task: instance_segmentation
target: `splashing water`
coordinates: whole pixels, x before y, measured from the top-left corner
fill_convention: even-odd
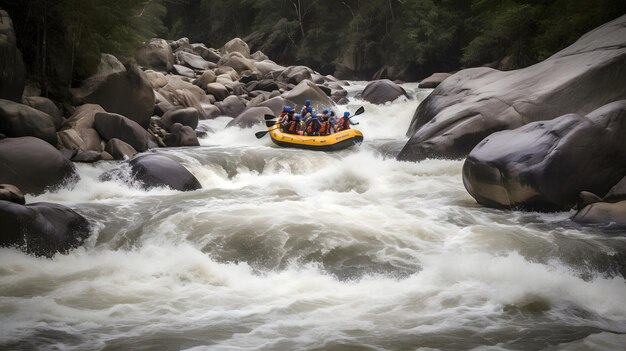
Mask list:
[[[496,349],[620,349],[626,342],[625,238],[611,229],[581,227],[568,221],[572,213],[543,214],[480,208],[462,187],[460,161],[428,160],[417,163],[395,161],[394,156],[406,140],[405,133],[418,101],[428,93],[408,84],[407,88],[417,100],[401,100],[377,106],[353,98],[363,84],[357,82],[349,88],[350,103],[337,109],[352,111],[363,105],[367,112],[356,118],[366,138],[362,146],[332,153],[277,148],[267,139],[256,140],[254,129],[224,128],[230,118],[202,121],[214,130],[197,148],[157,150],[182,163],[201,181],[202,190],[184,193],[163,188],[146,191],[121,180],[98,181],[99,175],[118,165],[104,162],[77,166],[82,180],[73,188],[27,198],[27,202],[48,201],[69,205],[94,222],[94,233],[85,246],[51,260],[32,257],[11,249],[0,249],[0,347],[13,350],[206,350],[335,350]]]

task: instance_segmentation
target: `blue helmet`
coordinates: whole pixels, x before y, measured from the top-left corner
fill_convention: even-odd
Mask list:
[[[308,111],[306,112],[312,112],[312,107],[311,106],[307,106],[306,110]]]
[[[308,105],[306,106],[310,105],[311,101],[310,103],[310,100],[307,99],[305,102],[305,105]]]
[[[344,112],[343,116],[346,117],[347,117],[351,114],[347,111],[345,112]]]
[[[323,112],[323,114],[328,114],[329,112],[329,110],[328,109],[324,109]]]
[[[292,111],[292,107],[290,106],[284,106],[283,111],[287,112],[291,112]]]

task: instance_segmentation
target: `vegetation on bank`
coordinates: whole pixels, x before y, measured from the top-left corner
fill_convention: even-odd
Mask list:
[[[203,42],[212,47],[220,47],[232,37],[244,37],[253,50],[260,50],[281,64],[303,64],[326,74],[342,69],[354,78],[369,79],[384,66],[394,67],[397,77],[389,78],[419,79],[438,71],[452,71],[460,68],[490,64],[505,70],[524,67],[539,61],[570,44],[583,34],[593,28],[626,13],[626,3],[622,0],[597,0],[592,3],[584,0],[348,0],[15,0],[4,0],[2,6],[13,19],[19,47],[23,54],[29,77],[41,84],[44,94],[61,97],[68,88],[93,73],[101,53],[110,53],[119,57],[130,57],[144,40],[156,36],[172,40],[186,35],[193,42]]]

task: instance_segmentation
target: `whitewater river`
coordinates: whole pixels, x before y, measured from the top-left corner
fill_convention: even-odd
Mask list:
[[[510,350],[570,349],[619,350],[626,345],[626,235],[617,229],[581,227],[568,221],[573,212],[547,214],[497,210],[480,207],[465,191],[461,178],[462,161],[428,160],[419,163],[399,162],[394,158],[406,140],[405,133],[416,106],[429,92],[405,85],[417,99],[378,106],[353,99],[346,108],[352,111],[363,104],[367,111],[356,119],[366,138],[361,147],[334,153],[280,149],[266,137],[258,141],[253,134],[264,127],[224,129],[227,117],[204,122],[215,130],[198,147],[155,151],[180,161],[198,178],[204,188],[189,193],[162,189],[144,191],[120,181],[98,182],[98,176],[116,164],[77,165],[82,180],[74,188],[27,198],[27,202],[48,201],[70,206],[93,222],[94,232],[83,247],[52,259],[35,258],[10,249],[0,249],[0,350],[431,350]],[[364,86],[357,84],[350,87],[351,96]]]

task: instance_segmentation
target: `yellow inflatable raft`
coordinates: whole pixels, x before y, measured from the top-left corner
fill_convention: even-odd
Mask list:
[[[277,145],[283,147],[301,148],[304,149],[326,151],[332,151],[341,150],[363,142],[363,134],[358,130],[350,129],[324,136],[304,136],[282,132],[278,124],[268,125],[268,132],[273,142]]]

